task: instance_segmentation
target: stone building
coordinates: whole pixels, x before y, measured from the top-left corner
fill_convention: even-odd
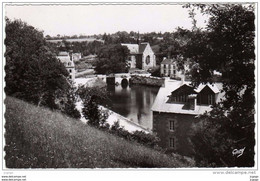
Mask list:
[[[73,62],[79,61],[82,57],[82,54],[80,53],[72,53],[72,58]]]
[[[184,69],[182,70],[178,70],[178,66],[177,61],[175,58],[163,58],[165,59],[161,62],[160,69],[160,73],[162,77],[170,77],[174,79],[176,79],[180,78],[184,75],[189,71],[188,65],[186,64],[184,64]]]
[[[127,60],[130,66],[130,68],[136,68],[144,70],[147,70],[156,66],[156,58],[154,53],[149,43],[141,43],[139,44],[122,44],[120,45],[125,46],[129,49],[130,53],[130,54]]]
[[[61,53],[60,51],[57,57],[64,65],[69,73],[69,79],[73,81],[75,80],[75,67],[74,62],[72,58],[72,55],[67,52],[63,51]]]
[[[224,94],[219,91],[223,88],[221,83],[217,83],[213,85],[208,84],[204,85],[200,84],[196,90],[190,86],[188,82],[172,80],[165,80],[165,86],[160,88],[156,98],[152,107],[153,115],[153,132],[155,132],[160,139],[159,145],[164,148],[165,148],[170,152],[174,151],[183,155],[191,156],[192,150],[192,146],[189,140],[190,133],[192,124],[196,124],[196,116],[197,116],[211,110],[211,105],[218,103]]]

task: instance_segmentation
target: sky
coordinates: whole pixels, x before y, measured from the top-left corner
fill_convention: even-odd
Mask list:
[[[66,4],[60,5],[55,4],[49,5],[32,4],[30,5],[13,4],[11,5],[5,4],[5,16],[11,19],[21,19],[41,31],[44,31],[44,35],[56,36],[57,34],[64,35],[88,35],[110,33],[114,33],[118,31],[126,31],[128,32],[133,31],[142,33],[153,32],[173,32],[178,26],[186,29],[191,29],[192,25],[192,20],[189,18],[188,9],[184,8],[180,4],[164,5],[88,5],[78,4],[70,5]],[[198,27],[205,27],[205,21],[207,18],[197,14],[196,17]]]

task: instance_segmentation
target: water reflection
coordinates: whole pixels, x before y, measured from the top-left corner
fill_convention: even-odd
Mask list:
[[[138,123],[146,128],[151,129],[152,129],[152,111],[150,110],[154,101],[156,96],[159,89],[158,87],[152,87],[137,85],[133,85],[129,86],[130,85],[125,85],[112,86],[108,86],[107,89],[110,93],[109,97],[111,101],[110,101],[109,105],[110,109],[126,117],[134,122]]]

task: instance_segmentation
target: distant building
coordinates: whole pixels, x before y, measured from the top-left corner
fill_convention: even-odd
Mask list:
[[[189,156],[192,151],[192,146],[189,140],[189,133],[191,130],[192,123],[195,123],[195,117],[199,115],[211,110],[211,106],[216,103],[219,102],[223,95],[224,94],[219,91],[223,88],[221,83],[217,83],[213,85],[208,84],[204,85],[200,84],[196,90],[186,82],[173,80],[165,80],[165,87],[161,87],[159,91],[152,107],[153,115],[153,131],[157,134],[160,139],[159,145],[169,151],[174,151],[181,154]]]
[[[75,66],[72,58],[72,54],[71,56],[68,52],[62,51],[64,52],[59,52],[58,56],[57,57],[64,65],[69,73],[69,79],[73,81],[75,80]]]
[[[185,75],[185,74],[189,69],[187,64],[184,65],[184,69],[182,70],[178,70],[178,66],[177,61],[175,58],[164,58],[164,59],[161,63],[160,68],[160,72],[162,77],[170,77],[175,79],[180,78],[184,75]]]
[[[129,62],[130,68],[136,68],[144,70],[147,70],[156,66],[156,58],[154,53],[149,43],[141,43],[139,44],[122,44],[120,45],[125,46],[129,49],[130,53],[130,54],[127,61]]]
[[[78,61],[82,58],[82,54],[80,53],[72,53],[72,59],[74,62]]]

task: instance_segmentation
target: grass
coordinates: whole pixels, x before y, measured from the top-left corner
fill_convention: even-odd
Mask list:
[[[159,168],[166,167],[170,168],[175,167],[187,167],[194,166],[193,161],[178,155],[170,156],[143,146],[133,142],[128,142],[123,139],[89,126],[79,121],[68,117],[58,112],[54,112],[48,109],[32,105],[15,98],[7,97],[5,100],[6,109],[5,116],[5,149],[6,155],[5,157],[6,167],[11,168],[118,168],[157,167]]]

